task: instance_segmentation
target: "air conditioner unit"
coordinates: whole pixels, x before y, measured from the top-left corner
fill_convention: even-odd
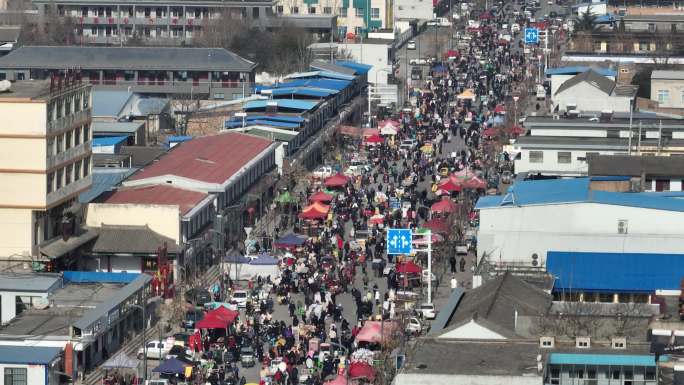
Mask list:
[[[540,348],[554,348],[555,346],[555,337],[544,336],[540,338]]]
[[[591,346],[590,337],[576,337],[576,348],[581,349],[589,349]]]
[[[626,341],[626,337],[613,337],[611,340],[611,345],[612,349],[626,349],[627,344]]]

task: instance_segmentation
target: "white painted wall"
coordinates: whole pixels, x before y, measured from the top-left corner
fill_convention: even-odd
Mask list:
[[[531,127],[530,132],[530,136],[542,136],[565,137],[594,137],[603,138],[607,137],[607,130],[585,129],[547,129]],[[628,137],[627,130],[625,136]]]
[[[591,85],[585,82],[582,82],[557,94],[552,94],[552,100],[554,105],[559,105],[559,112],[566,112],[568,103],[575,105],[577,110],[582,111],[596,111],[611,110],[615,112],[629,112],[630,108],[630,97],[608,96],[602,91]]]
[[[92,227],[100,227],[106,225],[149,226],[149,228],[158,233],[172,239],[179,245],[183,243],[180,237],[180,211],[178,205],[158,205],[136,204],[122,204],[90,203],[87,208],[86,215],[86,225]]]
[[[575,203],[517,207],[511,206],[480,210],[480,222],[477,253],[478,258],[489,253],[491,263],[504,262],[530,264],[534,253],[538,254],[541,263],[545,264],[547,251],[609,252],[638,253],[681,253],[684,242],[684,234],[681,230],[684,219],[684,212],[669,211],[592,203]],[[628,234],[618,234],[618,220],[628,220]]]
[[[498,385],[504,384],[509,385],[542,385],[544,379],[539,375],[512,376],[480,375],[461,375],[439,374],[433,374],[429,372],[429,363],[425,373],[399,373],[395,378],[394,385],[424,385],[428,384],[433,385]],[[453,357],[455,361],[459,357]]]
[[[505,337],[477,323],[476,321],[472,320],[471,321],[461,326],[443,334],[437,337],[439,339],[475,339],[498,340],[505,340]]]
[[[16,311],[16,297],[38,297],[42,298],[47,299],[49,293],[45,292],[44,293],[36,292],[18,292],[2,291],[0,294],[0,307],[1,311],[0,316],[0,321],[3,325],[9,322],[17,316]]]
[[[58,379],[54,373],[46,373],[47,367],[44,365],[0,364],[0,372],[4,373],[5,368],[23,368],[27,369],[27,384],[36,385],[58,385],[59,383]],[[0,377],[0,385],[5,385],[4,376]]]
[[[669,91],[669,98],[658,105],[662,108],[684,108],[684,80],[664,79],[651,79],[651,100],[658,101],[658,94],[660,90],[665,90]]]
[[[614,151],[578,150],[537,149],[515,148],[515,151],[521,153],[520,158],[515,160],[515,173],[526,172],[535,173],[540,172],[545,175],[572,176],[580,176],[587,175],[588,171],[588,163],[586,162],[586,156],[587,152],[597,153],[603,155],[612,155],[618,153]],[[543,151],[543,161],[540,163],[534,163],[530,162],[530,151]],[[570,163],[558,163],[558,152],[567,152],[571,152]],[[577,158],[584,158],[585,160],[581,160]]]
[[[429,20],[433,18],[433,7],[432,0],[396,0],[394,5],[395,7],[395,18],[402,19],[410,19]]]
[[[388,75],[392,70],[391,62],[388,60],[392,42],[388,40],[387,44],[371,44],[341,43],[338,45],[339,49],[343,49],[351,54],[354,61],[373,66],[368,73],[368,81],[371,83],[376,83],[385,85],[387,82]]]

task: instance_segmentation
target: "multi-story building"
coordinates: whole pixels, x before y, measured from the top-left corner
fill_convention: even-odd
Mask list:
[[[272,14],[273,0],[228,1],[224,0],[160,2],[156,0],[139,1],[131,0],[113,1],[45,0],[32,1],[44,15],[50,7],[54,6],[58,15],[71,18],[76,26],[76,35],[80,44],[120,44],[134,37],[143,40],[150,40],[172,44],[189,43],[206,24],[225,15],[229,17],[247,19],[256,23]]]
[[[357,35],[362,35],[364,31],[371,30],[377,30],[390,27],[392,24],[392,0],[280,0],[275,7],[275,13],[278,15],[313,15],[320,14],[337,16],[337,23],[340,36],[344,36],[350,33]]]
[[[0,235],[0,261],[32,261],[38,253],[39,245],[61,233],[63,213],[82,192],[91,186],[91,103],[90,86],[70,79],[63,81],[30,81],[14,83],[9,91],[0,92],[0,114],[4,117],[0,130],[0,185]]]
[[[256,64],[222,48],[141,47],[45,46],[23,46],[0,59],[0,79],[15,81],[34,79],[44,79],[56,74],[63,74],[67,68],[79,68],[83,81],[101,88],[125,90],[129,92],[160,94],[180,94],[217,99],[233,99],[251,94]]]

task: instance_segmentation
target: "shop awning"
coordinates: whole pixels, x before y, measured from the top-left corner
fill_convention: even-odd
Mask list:
[[[450,213],[455,211],[457,207],[457,206],[454,202],[449,199],[444,199],[436,203],[431,206],[431,211],[434,212],[443,212]]]
[[[322,191],[318,191],[310,196],[309,200],[312,202],[328,202],[332,201],[333,197],[333,195],[327,193]]]
[[[56,259],[72,251],[97,238],[98,236],[98,232],[92,229],[88,229],[79,235],[71,236],[65,242],[62,237],[61,237],[50,240],[39,246],[40,253],[51,259]]]
[[[337,174],[332,176],[325,179],[324,184],[327,187],[340,187],[344,186],[348,183],[349,179],[348,177],[340,173]]]

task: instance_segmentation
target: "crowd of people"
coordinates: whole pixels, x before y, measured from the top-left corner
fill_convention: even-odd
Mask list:
[[[413,289],[423,296],[423,256],[387,256],[386,228],[410,228],[417,232],[432,221],[439,220],[445,227],[432,229],[432,242],[452,241],[455,245],[463,242],[463,222],[457,220],[459,216],[469,216],[477,197],[486,193],[500,168],[500,158],[485,129],[502,129],[506,124],[505,112],[515,86],[525,76],[519,69],[524,63],[523,54],[500,40],[497,27],[508,17],[500,9],[483,18],[468,45],[455,60],[431,64],[430,77],[412,92],[411,103],[394,118],[379,122],[376,131],[358,130],[363,134],[339,139],[362,149],[354,154],[354,161],[368,162],[368,169],[346,176],[345,183],[328,186],[325,180],[307,179],[306,193],[301,195],[301,207],[311,204],[310,198],[320,190],[330,197],[319,201],[326,211],[320,218],[296,220],[293,231],[302,234],[304,242],[272,251],[281,258],[278,275],[254,278],[247,283],[234,281],[228,272],[223,276],[216,300],[229,303],[232,291],[241,285],[249,289],[251,298],[238,318],[226,329],[196,331],[203,343],[191,345],[194,360],[202,362],[186,379],[192,384],[241,384],[251,383],[287,385],[304,384],[317,385],[343,378],[358,382],[371,381],[385,366],[378,366],[386,330],[396,332],[404,327],[381,329],[381,341],[363,331],[369,321],[385,320],[394,324],[406,310],[404,294]],[[452,269],[446,272],[454,287],[455,272],[465,270],[466,260],[444,255]],[[247,378],[242,367],[250,362],[240,360],[246,354],[252,354],[259,371],[258,378]],[[352,309],[345,309],[341,300],[345,295]],[[445,182],[451,182],[460,188],[445,189]],[[185,374],[170,377],[172,381],[184,380]],[[369,142],[367,135],[383,139]]]

